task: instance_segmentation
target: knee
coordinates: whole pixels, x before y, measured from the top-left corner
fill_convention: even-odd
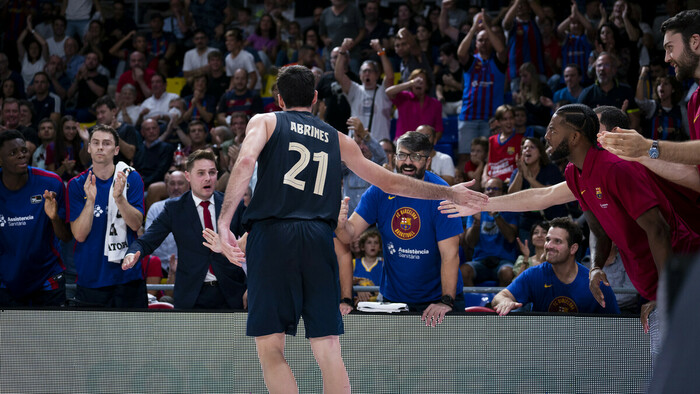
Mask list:
[[[498,275],[500,280],[505,282],[505,281],[509,282],[513,280],[514,275],[512,266],[504,266],[499,269]]]

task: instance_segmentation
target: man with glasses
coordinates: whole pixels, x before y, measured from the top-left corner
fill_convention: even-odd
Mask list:
[[[363,195],[357,207],[344,226],[340,225],[336,233],[340,240],[347,243],[359,235],[372,224],[376,224],[382,238],[384,254],[384,269],[380,286],[380,292],[386,301],[407,303],[411,311],[423,312],[422,319],[429,325],[434,326],[442,321],[446,312],[463,309],[464,305],[458,255],[459,235],[462,231],[461,222],[438,214],[439,201],[410,198],[385,193],[376,186],[371,186]],[[435,184],[446,185],[445,181],[435,174],[426,171],[431,161],[430,155],[433,145],[428,137],[418,132],[407,132],[399,138],[395,157],[396,171],[402,174]],[[341,223],[347,208],[347,198],[341,211]],[[341,287],[352,285],[349,283],[342,283]]]

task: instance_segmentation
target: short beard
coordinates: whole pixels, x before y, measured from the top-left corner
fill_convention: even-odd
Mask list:
[[[424,180],[423,179],[425,175],[426,169],[425,167],[419,169],[418,167],[414,166],[412,167],[416,170],[414,170],[414,174],[406,176],[411,176],[420,180]],[[399,172],[403,175],[407,175],[403,173],[404,168],[409,167],[411,166],[408,166],[404,165],[399,168]]]
[[[684,48],[680,58],[676,62],[678,68],[678,72],[676,75],[677,80],[681,81],[681,82],[687,79],[695,79],[695,72],[697,68],[700,63],[700,56],[692,52],[689,48],[687,43]]]
[[[553,162],[559,162],[560,160],[567,159],[570,154],[570,150],[567,142],[563,141],[549,156],[550,160]]]

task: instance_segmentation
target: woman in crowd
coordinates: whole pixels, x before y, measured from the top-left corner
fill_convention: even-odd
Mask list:
[[[263,59],[263,63],[269,64],[276,59],[279,41],[278,40],[278,33],[277,26],[272,17],[265,13],[260,19],[254,33],[247,38],[245,45],[247,46],[251,46],[260,53],[262,58],[263,53],[268,59]]]
[[[71,116],[64,116],[62,119],[57,131],[54,143],[48,146],[47,151],[46,166],[47,170],[55,172],[66,182],[83,171],[85,167],[79,156],[83,146],[82,138],[79,135],[79,123]]]
[[[664,140],[681,141],[689,139],[687,111],[686,107],[680,104],[683,94],[682,87],[675,77],[667,76],[657,78],[654,84],[653,100],[644,98],[644,85],[649,73],[649,67],[645,66],[642,70],[637,86],[635,101],[645,114],[646,122],[643,123],[643,131],[646,137],[655,140]]]
[[[428,125],[433,126],[438,134],[441,134],[443,130],[442,113],[442,104],[435,98],[428,96],[431,87],[430,82],[425,71],[421,69],[415,69],[410,75],[408,81],[397,85],[393,85],[385,90],[388,97],[394,104],[398,111],[398,118],[396,126],[396,134],[394,138],[397,139],[402,135],[408,131],[413,131],[422,125]]]
[[[513,267],[513,272],[516,277],[526,270],[527,268],[537,266],[546,260],[544,247],[549,226],[548,222],[542,221],[532,225],[530,233],[530,238],[531,244],[534,248],[534,255],[531,251],[527,238],[523,244],[520,237],[516,238],[519,248],[520,253]]]

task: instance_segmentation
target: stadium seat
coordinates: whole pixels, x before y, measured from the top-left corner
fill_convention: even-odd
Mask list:
[[[443,124],[444,130],[441,138],[438,142],[438,144],[456,144],[458,141],[459,130],[458,129],[458,115],[451,115],[443,119]]]
[[[175,77],[171,78],[167,78],[167,86],[166,91],[170,93],[174,93],[175,94],[180,95],[182,89],[186,83],[186,79],[183,77]]]
[[[466,307],[465,309],[465,312],[470,312],[468,313],[477,312],[496,313],[493,309],[483,306],[474,306],[470,307]]]
[[[164,302],[153,302],[155,303],[150,303],[148,306],[149,309],[174,309],[174,305],[170,303]]]

